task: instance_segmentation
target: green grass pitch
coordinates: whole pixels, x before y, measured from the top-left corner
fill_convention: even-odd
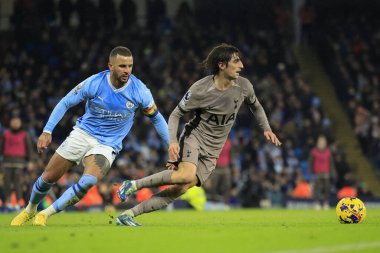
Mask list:
[[[25,253],[35,252],[44,253],[69,253],[100,252],[105,253],[176,252],[180,253],[189,252],[195,253],[200,252],[214,253],[227,252],[293,253],[358,252],[362,253],[373,252],[380,252],[380,209],[367,209],[367,219],[361,224],[340,224],[336,218],[334,210],[325,211],[273,209],[271,210],[253,209],[244,210],[195,212],[197,211],[161,211],[140,216],[136,220],[142,223],[143,227],[117,227],[115,223],[109,224],[110,218],[108,213],[98,212],[72,212],[62,213],[51,217],[48,221],[48,227],[33,227],[30,222],[21,228],[8,226],[14,214],[0,214],[0,253],[20,252]],[[117,212],[110,215],[116,216]]]

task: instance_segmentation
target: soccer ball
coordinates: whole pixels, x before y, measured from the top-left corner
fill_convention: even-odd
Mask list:
[[[364,204],[359,198],[353,197],[348,197],[341,199],[338,203],[336,207],[336,212],[339,222],[345,224],[355,223],[359,223],[361,222],[365,219],[366,215],[366,208]]]

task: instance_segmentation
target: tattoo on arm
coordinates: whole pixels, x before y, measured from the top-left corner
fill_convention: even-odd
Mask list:
[[[95,155],[94,154],[95,164],[99,166],[99,167],[102,171],[104,175],[109,171],[110,167],[110,166],[109,162],[105,156],[101,155],[97,155],[99,154]]]

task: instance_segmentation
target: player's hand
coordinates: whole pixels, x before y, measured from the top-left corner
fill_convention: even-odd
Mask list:
[[[177,161],[167,161],[166,166],[167,169],[170,170],[177,170],[178,168],[178,166],[179,162]]]
[[[270,141],[277,146],[280,146],[282,144],[277,137],[272,131],[264,131],[264,135],[268,141]]]
[[[179,153],[180,149],[179,144],[175,142],[176,143],[171,143],[169,146],[168,151],[169,161],[178,161],[179,157]]]
[[[51,134],[44,132],[39,136],[37,144],[37,150],[39,154],[43,153],[45,149],[49,146],[52,140],[52,138]]]

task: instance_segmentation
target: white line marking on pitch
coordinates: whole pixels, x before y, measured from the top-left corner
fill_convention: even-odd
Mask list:
[[[330,253],[341,252],[353,250],[367,249],[370,248],[376,248],[380,247],[380,242],[367,242],[369,243],[348,244],[333,246],[327,246],[315,248],[303,249],[285,250],[267,252],[270,253]]]

